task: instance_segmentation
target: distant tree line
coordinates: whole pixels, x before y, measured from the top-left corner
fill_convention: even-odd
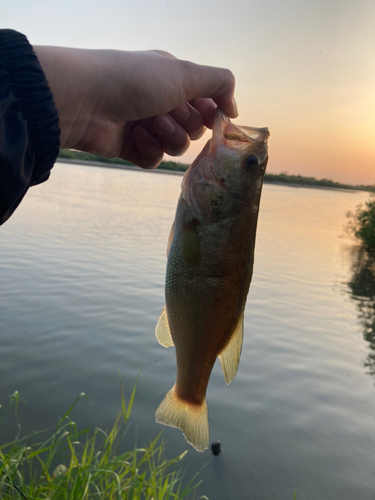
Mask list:
[[[375,192],[375,185],[354,185],[344,184],[333,181],[329,179],[317,179],[313,177],[306,177],[299,175],[290,175],[286,173],[279,174],[265,174],[265,181],[268,182],[291,184],[306,186],[317,186],[331,188],[351,189],[358,190],[366,191]]]
[[[375,192],[375,185],[355,185],[343,184],[327,179],[317,179],[313,177],[306,177],[299,175],[290,175],[286,173],[282,173],[278,174],[265,174],[265,182],[281,183],[285,184],[303,186],[316,186],[330,188],[350,189]],[[92,162],[97,162],[116,165],[132,165],[131,163],[117,158],[109,159],[88,153],[71,150],[61,150],[59,156],[61,159],[65,159]],[[162,161],[158,168],[165,170],[180,171],[182,172],[186,171],[189,165],[171,161]]]
[[[62,159],[75,160],[87,162],[96,162],[121,166],[122,165],[127,165],[132,166],[132,163],[118,158],[114,158],[110,159],[88,153],[72,150],[65,149],[60,151],[59,156]],[[182,172],[186,171],[189,165],[171,161],[162,161],[160,168],[167,170],[182,171]]]

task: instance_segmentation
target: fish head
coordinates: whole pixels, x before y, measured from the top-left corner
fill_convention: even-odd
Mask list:
[[[213,130],[213,135],[197,158],[190,166],[184,177],[182,185],[182,195],[188,205],[191,212],[201,223],[213,223],[236,214],[245,206],[253,205],[257,209],[260,197],[264,175],[268,159],[268,151],[267,142],[269,135],[268,128],[258,128],[234,125],[219,107],[216,112]]]

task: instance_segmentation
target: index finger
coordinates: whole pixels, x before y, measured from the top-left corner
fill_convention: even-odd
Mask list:
[[[185,73],[185,77],[183,81],[187,101],[191,101],[198,98],[211,98],[225,113],[229,118],[236,118],[238,114],[236,102],[234,96],[235,82],[235,78],[233,74],[230,70],[226,69],[200,65],[186,61],[180,61],[183,65]]]

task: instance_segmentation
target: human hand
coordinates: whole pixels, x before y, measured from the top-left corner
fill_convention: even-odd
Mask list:
[[[163,158],[164,153],[174,156],[182,155],[189,147],[190,141],[202,136],[206,127],[212,128],[216,105],[220,106],[229,117],[236,118],[237,112],[234,97],[234,76],[229,70],[199,65],[186,61],[179,60],[167,53],[158,51],[133,52],[105,50],[91,50],[36,46],[34,49],[50,84],[59,116],[61,132],[61,148],[77,149],[107,157],[118,157],[131,162],[143,168],[156,168]]]

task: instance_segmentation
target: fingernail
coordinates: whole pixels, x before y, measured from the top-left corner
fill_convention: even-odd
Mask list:
[[[176,130],[175,124],[174,123],[171,118],[167,115],[162,115],[164,116],[159,116],[155,121],[153,126],[163,134],[168,135],[173,135]]]
[[[175,109],[171,112],[171,115],[175,118],[182,121],[186,121],[191,117],[191,113],[190,106],[186,103],[181,106]]]

